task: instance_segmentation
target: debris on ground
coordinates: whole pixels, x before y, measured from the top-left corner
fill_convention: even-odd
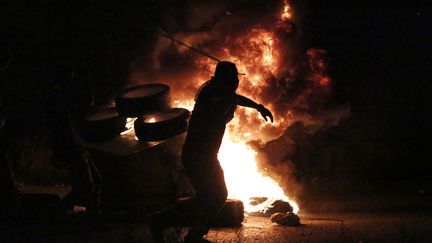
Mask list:
[[[291,212],[287,212],[289,213],[274,213],[271,217],[271,221],[279,225],[288,226],[300,226],[300,217],[295,214]]]
[[[253,216],[268,217],[276,213],[284,213],[293,212],[293,207],[289,204],[291,203],[281,200],[276,200],[271,204],[267,210],[249,213],[249,215]],[[251,202],[250,204],[253,205],[258,205],[266,201],[268,199],[264,197],[262,198],[258,197],[254,197]]]

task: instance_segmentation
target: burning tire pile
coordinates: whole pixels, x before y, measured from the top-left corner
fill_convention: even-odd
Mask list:
[[[180,134],[186,131],[190,113],[187,109],[170,107],[170,86],[163,84],[145,84],[126,88],[115,100],[115,107],[102,107],[91,112],[80,122],[80,130],[84,140],[90,142],[101,142],[109,140],[119,135],[126,130],[127,119],[131,118],[135,120],[133,127],[137,138],[141,141],[160,141]]]
[[[161,140],[177,135],[186,131],[188,124],[188,119],[191,113],[187,110],[182,108],[171,108],[167,110],[147,115],[140,116],[136,119],[134,123],[135,133],[139,140],[146,141],[150,141]]]
[[[136,137],[141,141],[160,141],[180,134],[186,131],[190,113],[188,110],[181,108],[170,108],[170,89],[168,85],[160,84],[146,84],[144,85],[136,86],[125,89],[123,93],[116,99],[116,106],[118,113],[126,116],[135,118],[134,127]]]
[[[146,84],[144,85],[135,86],[127,88],[116,98],[115,103],[117,111],[120,115],[127,117],[138,117],[144,114],[169,109],[170,105],[170,89],[168,85],[162,84]]]

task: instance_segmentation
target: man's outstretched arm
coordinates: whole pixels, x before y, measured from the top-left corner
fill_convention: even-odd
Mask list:
[[[246,97],[237,94],[236,99],[237,97],[237,105],[253,108],[257,110],[267,122],[269,117],[272,123],[273,121],[273,116],[271,112],[266,108],[263,105],[259,104],[252,100]]]

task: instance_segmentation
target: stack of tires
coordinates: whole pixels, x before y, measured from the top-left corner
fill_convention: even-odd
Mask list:
[[[170,103],[170,87],[164,84],[146,84],[144,85],[136,86],[125,89],[121,95],[117,97],[116,104],[117,112],[122,115],[129,117],[135,117],[137,118],[134,123],[134,128],[136,136],[140,141],[160,141],[181,134],[187,130],[188,120],[190,116],[190,112],[186,109],[180,108],[171,108]]]
[[[79,126],[82,138],[88,142],[101,142],[109,140],[119,135],[125,130],[126,122],[127,118],[118,114],[115,107],[101,107],[95,109],[85,116],[81,121]]]
[[[89,142],[98,142],[110,140],[126,130],[126,124],[127,118],[136,118],[134,126],[136,137],[141,141],[160,141],[180,134],[186,131],[190,113],[187,109],[179,108],[171,108],[170,101],[170,86],[163,84],[145,84],[127,88],[120,93],[115,100],[115,107],[98,108],[85,116],[80,125],[80,128],[83,139]]]

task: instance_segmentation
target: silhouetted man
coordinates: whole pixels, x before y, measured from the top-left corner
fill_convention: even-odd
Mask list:
[[[224,178],[224,174],[217,157],[227,123],[233,118],[237,105],[249,107],[257,109],[266,120],[268,118],[273,122],[273,117],[270,111],[263,106],[243,96],[236,94],[236,90],[239,84],[238,73],[237,69],[234,63],[224,61],[217,64],[214,76],[201,87],[196,97],[196,102],[189,123],[188,131],[182,154],[182,160],[196,193],[195,198],[191,201],[193,213],[188,217],[191,228],[184,242],[208,242],[202,238],[208,233],[209,227],[212,223],[225,203],[227,196],[227,190]],[[178,215],[171,215],[177,212],[170,212],[161,213],[166,214],[160,218],[175,217],[179,220],[184,216]],[[159,224],[168,224],[167,221],[160,220]]]
[[[2,97],[2,93],[0,90],[0,191],[2,195],[0,202],[0,241],[13,241],[13,236],[19,226],[19,222],[21,218],[20,209],[20,201],[18,195],[18,191],[15,185],[15,182],[8,157],[8,148],[9,144],[7,139],[6,126],[7,119],[6,114],[6,109],[4,106]],[[3,87],[3,72],[9,68],[10,61],[10,57],[6,48],[0,44],[0,87]]]
[[[14,58],[15,63],[3,71],[3,66],[7,65],[2,63],[2,69],[0,97],[1,98],[0,115],[0,179],[1,183],[0,187],[12,205],[17,207],[16,199],[17,191],[14,185],[13,174],[10,168],[8,155],[18,153],[28,148],[17,146],[17,138],[26,139],[32,135],[30,129],[26,129],[26,123],[32,122],[31,118],[41,114],[47,125],[48,135],[52,145],[53,162],[57,165],[61,164],[69,171],[72,190],[55,205],[47,206],[46,210],[41,213],[44,219],[52,216],[56,218],[62,217],[65,212],[73,209],[74,205],[86,206],[88,215],[94,216],[99,213],[99,200],[101,177],[86,150],[77,131],[72,114],[72,103],[78,103],[73,98],[78,95],[81,101],[85,99],[69,87],[71,82],[70,73],[50,62],[37,65],[26,60],[32,60],[33,56],[19,55]],[[4,206],[5,212],[10,214],[11,210]]]
[[[76,126],[71,110],[71,105],[67,98],[77,94],[68,94],[67,88],[60,85],[54,86],[46,92],[45,108],[50,140],[52,144],[53,162],[61,165],[68,169],[71,181],[72,189],[67,195],[63,197],[59,204],[55,207],[51,213],[57,214],[61,214],[68,210],[72,210],[75,205],[85,206],[87,214],[93,217],[99,215],[101,180],[101,176],[85,148]]]

